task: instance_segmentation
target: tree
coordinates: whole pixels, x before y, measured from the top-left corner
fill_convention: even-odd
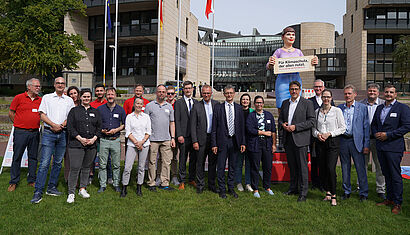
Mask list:
[[[61,71],[64,69],[69,70],[78,68],[77,64],[83,57],[79,51],[87,51],[83,40],[80,35],[73,35],[69,34],[64,31],[64,16],[74,11],[84,15],[86,7],[81,0],[0,0],[0,72],[14,71],[43,76],[48,76]]]
[[[395,74],[400,75],[402,82],[404,83],[410,80],[410,35],[406,35],[408,36],[401,36],[399,40],[395,44],[396,47],[393,53],[393,58],[395,66],[394,70]]]

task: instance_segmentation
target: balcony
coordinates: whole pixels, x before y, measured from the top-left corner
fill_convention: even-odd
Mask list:
[[[88,6],[86,7],[92,7],[105,6],[105,4],[106,0],[83,0],[84,4]],[[120,4],[125,3],[131,3],[148,2],[155,2],[155,0],[119,0],[119,2]],[[110,0],[110,4],[113,5],[116,3],[116,0]]]
[[[399,20],[393,19],[394,20],[386,19],[367,19],[365,20],[364,29],[397,29],[401,30],[410,29],[410,21],[409,23],[407,19],[397,19]]]

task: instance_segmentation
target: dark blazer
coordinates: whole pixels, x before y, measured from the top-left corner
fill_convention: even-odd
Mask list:
[[[318,109],[320,107],[318,103],[317,104],[316,96],[314,96],[310,98],[307,99],[313,102],[313,106],[314,110]],[[332,98],[331,105],[334,106],[335,106],[333,99]]]
[[[211,147],[218,147],[218,152],[225,147],[228,140],[229,135],[225,107],[225,102],[218,104],[214,108],[212,129],[211,136]],[[246,145],[245,138],[245,124],[243,111],[242,106],[234,102],[234,112],[235,136],[238,149],[242,145]]]
[[[258,121],[256,115],[256,111],[250,113],[248,117],[246,122],[247,136],[247,151],[254,152],[260,152],[261,150],[259,145],[258,128]],[[273,115],[271,113],[264,110],[263,112],[264,114],[265,131],[271,131],[272,133],[276,133],[276,129],[275,122]],[[271,136],[267,137],[265,136],[267,144],[266,148],[268,149],[268,150],[272,148],[273,140]]]
[[[183,136],[184,138],[189,137],[191,136],[190,119],[190,113],[188,112],[188,108],[185,101],[184,97],[183,97],[174,102],[174,107],[175,127],[176,138]],[[192,106],[199,102],[191,97],[192,101],[193,101]],[[192,113],[192,109],[191,107],[191,111]]]
[[[315,115],[312,102],[307,100],[301,97],[296,107],[292,121],[292,125],[295,125],[295,131],[291,133],[284,131],[284,138],[291,134],[297,147],[309,146],[311,139],[311,130],[315,122]],[[283,101],[281,110],[280,115],[278,121],[278,125],[282,125],[283,123],[288,122],[289,106],[290,105],[289,98]]]
[[[364,147],[365,148],[369,148],[370,144],[370,127],[367,106],[363,104],[356,101],[354,111],[352,123],[352,128],[354,143],[356,148],[358,152],[362,152]],[[344,112],[345,106],[344,104],[340,104],[338,107]]]
[[[192,143],[198,142],[201,146],[206,144],[207,132],[207,119],[204,102],[202,99],[201,101],[200,101],[194,105],[191,111],[190,123]],[[215,108],[215,104],[216,105],[220,103],[214,100],[211,100],[211,104],[213,112],[214,112]]]
[[[385,105],[379,105],[376,110],[371,126],[371,130],[373,137],[376,132],[386,132],[387,136],[387,140],[383,141],[376,140],[376,146],[377,150],[381,151],[394,152],[405,152],[405,145],[403,136],[410,131],[410,108],[406,105],[396,101],[387,115],[383,124],[381,123],[380,114]]]

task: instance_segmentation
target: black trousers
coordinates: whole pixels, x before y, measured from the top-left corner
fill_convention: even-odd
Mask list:
[[[312,185],[315,187],[320,188],[324,186],[324,184],[321,180],[321,173],[319,172],[323,171],[323,168],[321,167],[320,152],[321,148],[318,148],[318,145],[320,141],[315,138],[314,138],[313,142],[310,146],[311,160],[311,175]]]
[[[272,164],[272,157],[273,157],[271,149],[267,149],[267,142],[265,138],[260,138],[259,141],[260,151],[258,152],[247,152],[250,154],[251,182],[252,189],[257,190],[258,190],[259,178],[259,168],[262,160],[263,180],[262,178],[263,186],[265,190],[271,187]]]
[[[320,169],[323,169],[320,175],[321,177],[321,181],[323,182],[323,186],[325,190],[330,192],[332,195],[336,194],[336,177],[337,179],[336,170],[336,166],[338,158],[340,146],[340,137],[330,137],[324,142],[316,141],[317,149],[320,149],[319,154],[320,152],[320,165],[323,167]]]
[[[292,135],[288,134],[286,140],[285,145],[285,149],[287,157],[287,160],[290,171],[290,185],[289,190],[293,192],[299,192],[300,196],[307,196],[308,190],[308,173],[307,154],[308,146],[297,147],[294,142]]]
[[[216,155],[214,155],[211,149],[211,136],[212,135],[208,134],[206,140],[206,144],[204,145],[200,145],[198,151],[196,151],[197,158],[196,167],[196,179],[197,187],[203,189],[205,185],[204,172],[205,161],[208,156],[208,188],[215,188],[216,172],[217,159]]]
[[[190,137],[184,137],[184,143],[182,144],[178,143],[179,151],[180,149],[179,162],[179,179],[181,183],[185,183],[186,173],[186,165],[188,157],[189,155],[189,177],[188,182],[196,180],[195,179],[196,173],[196,160],[197,162],[196,150],[195,152],[192,145],[192,141]]]
[[[227,183],[229,191],[234,189],[234,180],[236,165],[236,160],[239,153],[239,150],[236,143],[235,136],[231,137],[233,138],[229,138],[226,144],[222,150],[218,149],[217,162],[217,167],[218,185],[221,193],[225,192],[226,191],[225,180],[225,170],[226,162],[228,159],[228,179]]]

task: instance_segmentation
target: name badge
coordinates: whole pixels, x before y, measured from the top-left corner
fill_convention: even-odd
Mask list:
[[[141,110],[144,111],[145,109],[145,107],[142,107]]]
[[[38,109],[32,109],[33,114],[34,113],[38,112]]]
[[[169,114],[170,112],[170,110],[168,109],[163,110],[165,111],[165,113]]]
[[[115,118],[119,118],[119,114],[113,114],[114,119]]]
[[[267,123],[270,124],[271,122],[271,120],[267,120]]]
[[[95,114],[94,113],[90,113],[89,116],[91,117],[95,117]]]
[[[392,117],[396,118],[397,117],[397,113],[392,113],[391,112],[390,117]]]

